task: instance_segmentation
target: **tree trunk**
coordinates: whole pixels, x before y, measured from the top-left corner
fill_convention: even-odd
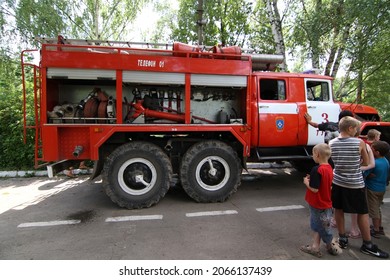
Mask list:
[[[203,17],[203,11],[204,13],[203,6],[203,0],[198,0],[198,10],[197,8],[198,18],[197,22],[198,28],[198,45],[203,45],[203,24],[204,26]]]
[[[101,0],[96,0],[95,5],[95,9],[94,28],[94,38],[96,39],[100,39],[99,28],[99,19],[100,5],[99,1]]]
[[[287,67],[285,57],[285,46],[284,39],[282,31],[282,25],[280,15],[277,6],[277,0],[263,0],[266,6],[267,15],[270,22],[273,36],[275,44],[276,44],[276,51],[278,54],[282,54],[284,58],[283,62],[280,65],[280,70],[282,71],[286,71]]]
[[[330,74],[331,77],[336,77],[340,64],[342,57],[344,53],[345,47],[345,43],[349,37],[349,33],[350,27],[348,26],[346,26],[343,35],[343,37],[341,45],[338,50],[336,58],[333,64],[333,66],[332,70]]]
[[[353,58],[345,74],[344,76],[343,74],[342,82],[334,95],[336,99],[341,101],[341,98],[344,97],[342,92],[348,83],[349,83],[350,79],[350,74],[352,70],[354,62]]]
[[[310,36],[312,37],[311,42],[311,50],[312,68],[315,69],[319,69],[320,67],[320,52],[321,54],[320,47],[320,29],[321,27],[320,22],[318,17],[322,12],[322,0],[316,0],[315,5],[314,11],[314,15],[317,15],[314,19],[313,23],[311,27],[311,34]]]
[[[358,81],[357,90],[356,103],[359,105],[362,99],[363,85],[363,68],[359,68],[358,73]]]
[[[334,65],[336,57],[337,57],[336,54],[337,54],[339,49],[337,46],[337,39],[339,35],[339,33],[338,28],[335,28],[332,45],[328,59],[326,65],[324,73],[324,75],[328,76],[332,75],[331,74],[332,65]]]

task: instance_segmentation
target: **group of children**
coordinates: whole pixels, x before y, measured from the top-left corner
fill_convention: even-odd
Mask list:
[[[360,122],[352,116],[352,112],[341,111],[339,118],[338,129],[340,135],[326,143],[317,144],[313,149],[313,159],[317,164],[303,180],[306,187],[305,199],[309,205],[310,213],[310,227],[314,233],[312,244],[300,247],[303,252],[319,257],[323,256],[320,249],[321,240],[325,243],[327,252],[334,256],[339,254],[348,247],[348,236],[345,229],[345,218],[344,213],[356,213],[357,222],[363,241],[360,252],[380,258],[388,258],[389,254],[379,249],[371,240],[371,236],[378,237],[384,232],[381,222],[381,215],[380,208],[388,183],[389,163],[385,157],[389,152],[390,148],[387,142],[379,140],[380,132],[372,129],[368,134],[368,139],[364,141],[358,137],[360,130]],[[333,237],[331,223],[333,209],[339,236],[337,241]],[[316,127],[311,120],[310,116],[306,115],[309,124]],[[363,166],[370,166],[368,170],[362,171]],[[373,225],[370,227],[369,217],[371,217]],[[329,165],[331,160],[333,167]],[[374,155],[371,159],[369,154]]]

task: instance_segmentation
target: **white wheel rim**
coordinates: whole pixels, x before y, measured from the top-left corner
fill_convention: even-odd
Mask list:
[[[230,177],[230,168],[228,164],[223,158],[216,156],[209,156],[200,161],[196,167],[196,171],[195,169],[196,175],[196,180],[199,185],[204,189],[210,191],[216,191],[224,187],[228,181]],[[225,173],[223,178],[218,184],[214,185],[210,185],[203,181],[201,177],[201,171],[202,167],[206,164],[208,165],[213,161],[218,163],[222,165],[223,168]]]
[[[131,195],[135,195],[139,196],[147,193],[154,187],[157,180],[157,172],[155,167],[150,161],[143,158],[134,158],[130,159],[123,163],[118,172],[118,181],[119,185],[123,191]],[[145,185],[145,188],[139,189],[135,189],[128,185],[125,180],[125,172],[128,167],[133,164],[142,164],[148,167],[148,168],[151,173],[151,181],[149,182],[144,181],[142,171],[138,172],[138,174],[134,174],[134,181],[140,182],[141,184]]]

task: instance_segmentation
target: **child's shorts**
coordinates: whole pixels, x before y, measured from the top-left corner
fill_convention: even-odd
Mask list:
[[[366,192],[366,188],[354,189],[342,187],[332,183],[332,191],[331,195],[333,208],[338,209],[342,209],[346,213],[368,214],[368,210]]]
[[[368,203],[369,215],[371,218],[378,219],[381,217],[381,212],[380,207],[384,197],[385,192],[377,192],[367,189],[367,197]]]
[[[326,209],[318,209],[313,207],[309,205],[310,213],[310,226],[313,231],[318,233],[325,244],[330,244],[333,238],[332,229],[330,223],[332,216],[332,208]]]

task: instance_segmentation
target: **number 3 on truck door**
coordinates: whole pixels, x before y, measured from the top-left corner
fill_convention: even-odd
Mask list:
[[[306,100],[307,106],[307,112],[311,115],[313,122],[319,123],[328,122],[338,122],[338,117],[340,110],[340,106],[334,102],[332,92],[331,80],[305,79]],[[324,142],[324,133],[321,133],[318,129],[313,127],[309,125],[308,132],[308,145],[313,145]]]

